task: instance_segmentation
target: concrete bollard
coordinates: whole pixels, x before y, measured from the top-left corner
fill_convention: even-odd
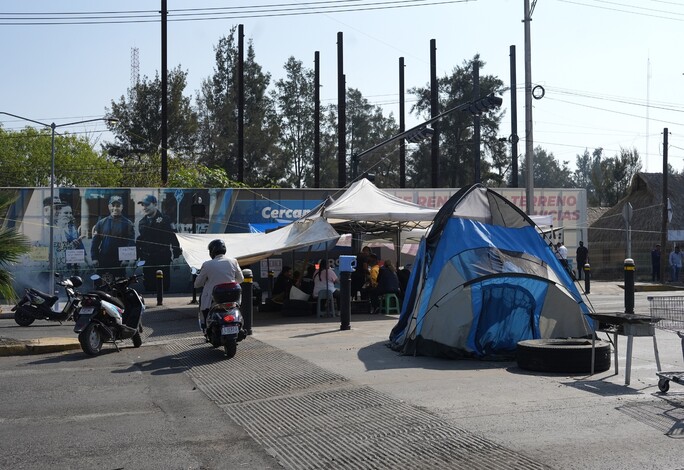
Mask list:
[[[342,330],[350,330],[351,312],[351,275],[356,267],[356,255],[340,255],[340,319],[341,323],[340,328]]]
[[[157,306],[159,306],[163,305],[163,295],[164,279],[164,275],[162,270],[157,270],[156,273],[156,277],[157,299]]]
[[[634,307],[635,303],[634,292],[635,270],[635,264],[633,259],[629,258],[624,260],[624,291],[625,313],[634,314]]]
[[[590,286],[591,270],[590,265],[587,261],[583,267],[583,269],[585,277],[585,292],[586,294],[590,294]]]
[[[243,269],[242,271],[244,278],[242,285],[241,283],[243,298],[241,308],[244,320],[244,325],[243,325],[247,335],[252,335],[253,313],[253,274],[251,269]]]

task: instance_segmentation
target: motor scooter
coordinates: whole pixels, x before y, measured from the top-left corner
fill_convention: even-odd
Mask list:
[[[76,322],[73,332],[78,333],[78,338],[82,349],[86,354],[94,356],[100,353],[104,342],[112,342],[119,352],[118,341],[131,339],[135,348],[142,346],[142,319],[145,309],[144,299],[131,285],[137,283],[143,278],[143,274],[135,274],[130,277],[117,279],[111,282],[107,282],[98,275],[91,276],[98,289],[83,295],[82,307],[75,318]],[[137,266],[141,266],[145,263],[141,261]]]
[[[205,336],[207,341],[215,348],[223,346],[226,357],[229,359],[235,356],[237,349],[237,343],[243,340],[247,336],[243,326],[243,318],[240,310],[241,296],[241,288],[239,283],[232,282],[216,285],[212,291],[212,303],[206,318],[206,329]],[[202,323],[203,312],[199,311],[200,328]]]
[[[63,280],[58,280],[56,284],[63,287],[67,295],[67,299],[61,311],[56,311],[52,309],[59,299],[56,295],[53,296],[32,288],[26,288],[24,297],[11,309],[14,313],[15,322],[20,326],[29,326],[37,319],[42,320],[55,321],[60,323],[71,320],[80,307],[81,303],[81,295],[75,290],[83,284],[82,279],[78,276],[73,276]],[[60,278],[59,274],[55,272],[55,277]]]

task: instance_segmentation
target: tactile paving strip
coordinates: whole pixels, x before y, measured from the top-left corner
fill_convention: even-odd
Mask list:
[[[394,469],[399,468],[432,469],[545,469],[549,467],[486,439],[456,427],[430,412],[395,399],[366,386],[360,386],[339,375],[251,338],[239,343],[237,356],[229,360],[223,358],[222,352],[197,339],[186,338],[167,345],[188,368],[188,372],[197,386],[219,405],[261,445],[288,469]]]

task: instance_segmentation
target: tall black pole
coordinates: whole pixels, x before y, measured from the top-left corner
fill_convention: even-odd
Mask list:
[[[319,51],[315,51],[314,66],[314,188],[320,188],[320,60]]]
[[[346,104],[345,100],[346,94],[346,84],[343,66],[343,33],[338,31],[337,38],[338,79],[338,171],[338,187],[343,189],[346,185]]]
[[[161,178],[162,186],[166,186],[168,179],[167,149],[168,145],[168,103],[167,60],[167,0],[162,0],[161,5],[161,84]]]
[[[664,128],[663,133],[663,181],[662,204],[661,241],[660,279],[662,284],[665,282],[665,278],[667,261],[667,257],[670,249],[667,245],[668,206],[668,128]]]
[[[480,123],[480,115],[476,113],[473,117],[474,131],[473,139],[474,165],[474,183],[481,183],[481,146]],[[473,93],[472,100],[476,102],[480,97],[479,62],[479,60],[475,60],[473,63]]]
[[[237,70],[238,102],[238,107],[237,128],[238,132],[237,145],[238,160],[237,165],[237,180],[244,183],[244,105],[245,101],[244,90],[244,25],[238,24],[238,59]]]
[[[510,137],[511,147],[511,187],[516,188],[518,187],[518,145],[519,139],[517,131],[517,91],[516,68],[516,49],[515,45],[510,45],[510,76],[511,98],[511,133]]]
[[[404,71],[405,66],[403,57],[399,57],[399,133],[404,132],[405,130],[405,94]],[[401,139],[399,145],[399,182],[400,188],[406,188],[406,146],[405,139]]]
[[[438,85],[436,67],[436,39],[430,39],[430,65],[431,117],[435,117],[439,114]],[[435,123],[433,126],[434,131],[431,142],[431,187],[435,188],[439,186],[440,175],[439,168],[439,124]]]

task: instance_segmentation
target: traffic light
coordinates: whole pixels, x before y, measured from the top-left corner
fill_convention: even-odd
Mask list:
[[[410,143],[418,143],[431,137],[434,133],[434,129],[426,126],[421,128],[410,134],[405,137],[405,140]]]
[[[468,111],[473,114],[480,114],[486,111],[496,108],[500,107],[503,101],[502,98],[495,96],[492,92],[492,94],[471,103],[468,107]]]

